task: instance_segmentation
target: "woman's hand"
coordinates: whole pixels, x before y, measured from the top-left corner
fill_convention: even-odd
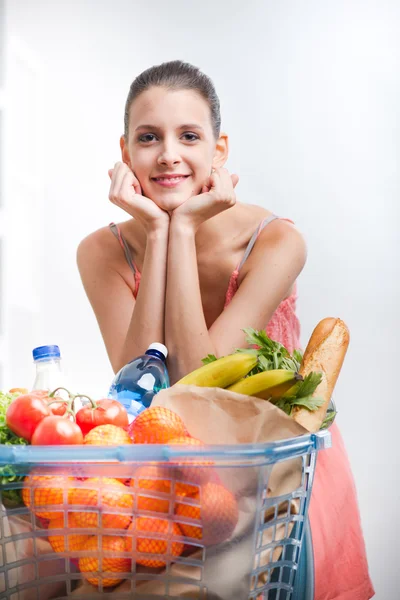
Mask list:
[[[118,162],[108,172],[111,182],[109,193],[109,199],[112,203],[121,208],[141,223],[147,233],[160,229],[164,229],[169,227],[170,219],[169,214],[161,209],[150,199],[142,195],[140,184],[133,172],[124,162]]]
[[[230,175],[226,168],[214,170],[206,183],[204,184],[200,194],[192,197],[175,209],[172,213],[171,219],[175,222],[179,221],[192,228],[195,232],[203,222],[234,206],[236,202],[235,188],[239,180],[238,175]]]

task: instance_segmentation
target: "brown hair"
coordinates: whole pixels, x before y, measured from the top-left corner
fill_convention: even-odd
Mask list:
[[[124,121],[124,131],[125,139],[128,139],[129,123],[129,113],[132,102],[143,92],[154,86],[166,87],[171,90],[196,90],[208,103],[210,108],[213,131],[216,139],[219,137],[221,124],[220,107],[220,103],[213,84],[210,78],[199,70],[200,69],[188,63],[183,62],[179,60],[175,60],[151,67],[143,72],[135,78],[131,85],[125,106]]]

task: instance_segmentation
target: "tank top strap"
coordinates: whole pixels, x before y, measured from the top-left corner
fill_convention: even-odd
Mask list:
[[[243,256],[236,270],[238,272],[241,268],[247,259],[252,250],[255,243],[261,231],[270,223],[275,220],[279,218],[277,215],[273,214],[266,218],[262,221],[257,229],[254,233],[250,240]]]
[[[139,274],[136,266],[132,258],[131,252],[129,247],[119,228],[116,224],[112,222],[108,225],[111,231],[117,239],[121,246],[124,252],[127,261],[135,277]]]

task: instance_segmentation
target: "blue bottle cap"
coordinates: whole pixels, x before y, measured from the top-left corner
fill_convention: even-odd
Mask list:
[[[164,344],[155,342],[155,343],[150,344],[146,352],[149,350],[155,350],[161,353],[165,358],[166,360],[168,353],[167,347]]]
[[[56,345],[49,345],[45,346],[34,348],[32,352],[34,361],[42,360],[49,358],[60,358],[60,348]]]

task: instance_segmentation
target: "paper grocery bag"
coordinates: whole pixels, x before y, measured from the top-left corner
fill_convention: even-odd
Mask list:
[[[182,418],[191,436],[199,439],[207,444],[246,444],[275,442],[309,433],[290,417],[267,401],[231,392],[218,388],[202,388],[195,386],[176,385],[157,394],[151,406],[161,406],[171,409]],[[254,551],[254,530],[260,467],[249,466],[241,469],[235,468],[220,469],[218,473],[224,484],[238,498],[239,520],[231,539],[217,546],[207,548],[204,572],[208,594],[200,597],[210,600],[242,600],[248,597],[250,585],[249,561]],[[267,496],[271,497],[280,496],[298,488],[301,482],[302,463],[300,458],[278,463],[273,466],[268,485]],[[199,579],[195,568],[175,563],[169,567],[168,594],[173,597],[199,599],[199,593],[189,581]],[[136,580],[136,598],[165,598],[165,578],[164,581],[149,580],[141,582]],[[76,596],[92,598],[101,597],[89,584],[85,583],[74,592]],[[278,514],[298,513],[298,501],[278,505]],[[264,552],[261,557],[260,566],[278,559],[282,549],[276,548],[273,553]],[[118,598],[117,594],[127,592],[131,589],[131,581],[126,581],[110,592],[112,598]],[[280,540],[291,531],[285,531],[284,524],[276,527],[275,540]],[[266,521],[275,517],[275,509],[265,516]],[[191,556],[201,560],[201,551]],[[262,544],[268,544],[268,530]]]

